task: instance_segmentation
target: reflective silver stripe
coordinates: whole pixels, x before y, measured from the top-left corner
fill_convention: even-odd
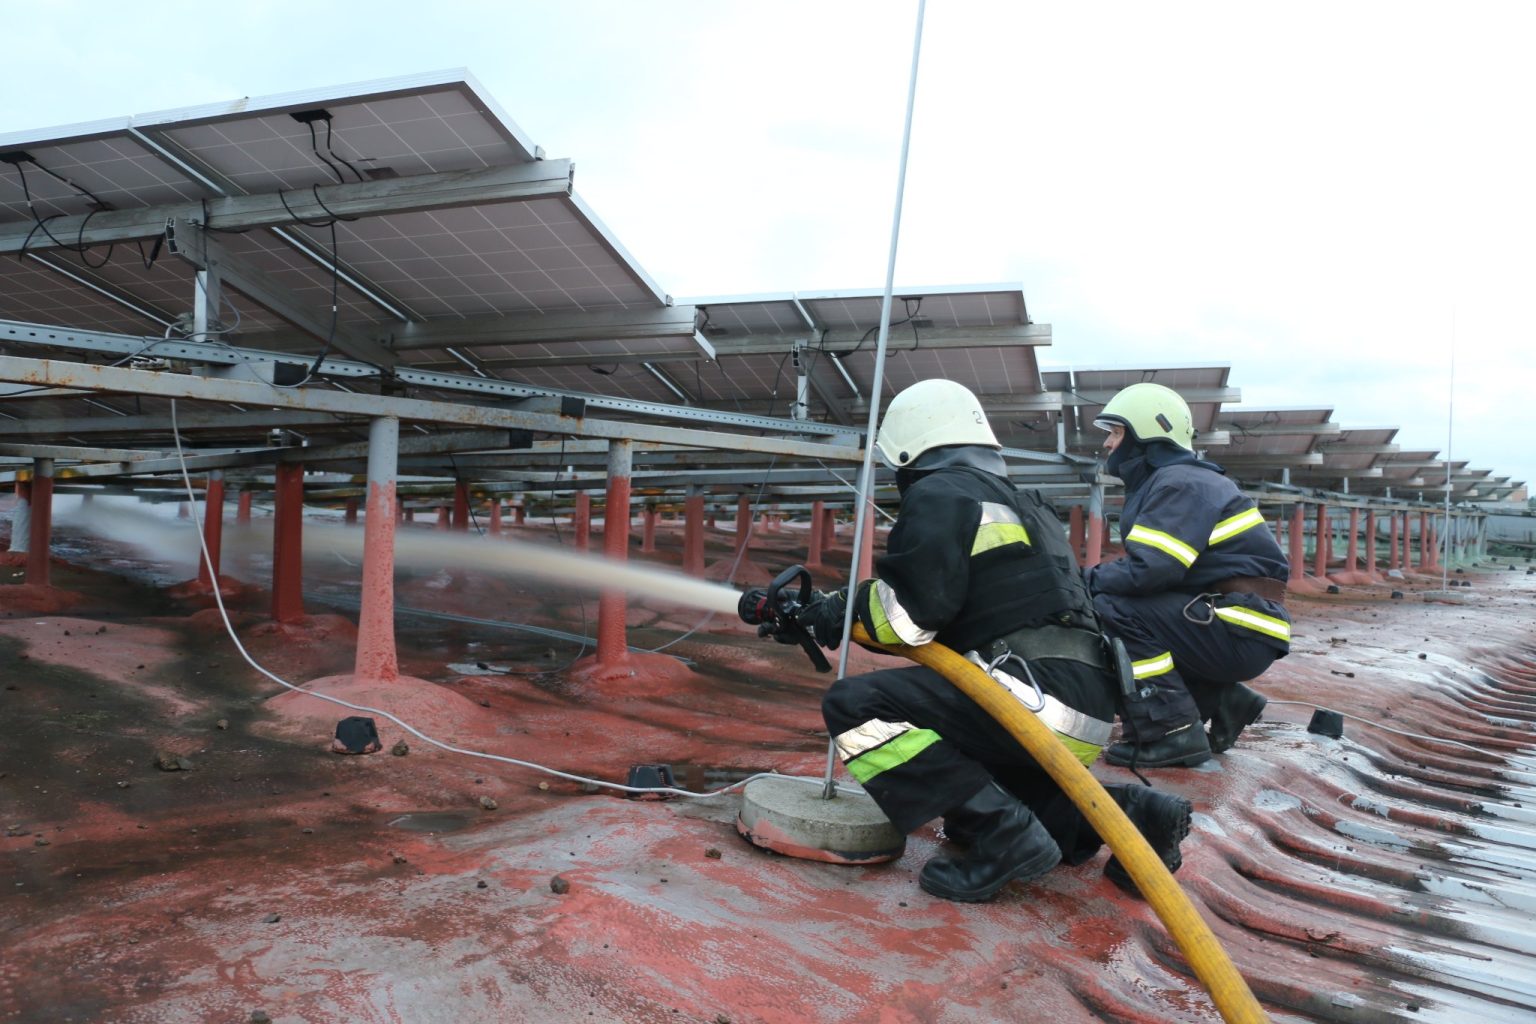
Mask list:
[[[875,594],[886,616],[887,623],[904,644],[911,646],[918,646],[932,641],[936,635],[936,631],[924,629],[915,624],[908,613],[901,605],[892,587],[883,581],[875,580]]]
[[[834,739],[840,755],[845,763],[872,749],[880,746],[900,735],[917,728],[908,722],[894,723],[875,719],[840,734]]]
[[[1069,707],[1047,693],[1044,708],[1036,714],[1044,724],[1055,732],[1083,742],[1102,747],[1108,743],[1113,730],[1113,724],[1096,719]]]
[[[1053,696],[1041,693],[1032,685],[996,667],[988,674],[1052,731],[1082,742],[1101,747],[1108,743],[1113,730],[1113,723],[1099,720],[1069,707]],[[985,671],[985,663],[976,651],[969,651],[965,656]]]
[[[980,502],[981,516],[979,525],[984,526],[990,524],[1007,523],[1017,525],[1022,525],[1022,519],[1015,510],[1003,504],[990,502]]]

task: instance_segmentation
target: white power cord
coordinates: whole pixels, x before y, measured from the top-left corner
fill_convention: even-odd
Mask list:
[[[527,761],[451,745],[428,735],[386,710],[352,703],[343,699],[313,691],[284,680],[255,661],[240,641],[225,609],[217,575],[214,571],[187,466],[177,420],[177,402],[172,398],[170,405],[171,420],[178,459],[204,564],[208,567],[214,598],[227,632],[239,653],[256,671],[289,690],[305,694],[355,711],[366,712],[387,719],[421,740],[448,752],[534,770],[558,778],[590,786],[637,794],[662,794],[705,799],[724,795],[759,778],[769,777],[804,783],[819,789],[824,787],[824,779],[783,775],[773,772],[758,773],[713,791],[695,792],[673,787],[635,787],[577,775]],[[853,787],[839,784],[840,791],[852,794],[860,791]]]
[[[1489,756],[1490,752],[1460,741],[1411,732],[1384,725],[1375,721],[1307,702],[1283,700],[1268,700],[1266,704],[1294,706],[1333,712],[1346,719],[1371,727],[1406,737],[1433,743],[1446,744],[1461,747],[1484,756]],[[1536,766],[1515,756],[1509,756],[1506,760],[1523,768],[1536,770]]]

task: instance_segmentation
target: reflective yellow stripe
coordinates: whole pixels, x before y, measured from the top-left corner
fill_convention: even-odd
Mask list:
[[[1085,767],[1091,767],[1098,757],[1102,749],[1101,746],[1089,743],[1058,732],[1056,736]]]
[[[1009,523],[992,523],[981,525],[978,529],[970,554],[975,556],[987,551],[1013,543],[1022,543],[1028,546],[1030,542],[1028,532],[1022,525]]]
[[[1231,538],[1253,527],[1263,525],[1264,521],[1263,515],[1257,507],[1253,507],[1244,512],[1221,521],[1217,523],[1210,536],[1208,543],[1213,545]]]
[[[1174,558],[1187,568],[1198,558],[1198,552],[1187,544],[1170,534],[1148,528],[1139,524],[1133,527],[1126,539],[1126,543],[1139,542],[1157,549]]]
[[[868,603],[871,620],[874,624],[873,637],[877,642],[893,645],[898,645],[902,643],[901,638],[891,626],[880,600],[875,587],[868,587]]]
[[[1287,642],[1291,639],[1291,626],[1285,620],[1238,606],[1215,607],[1215,614],[1224,620]]]
[[[1019,515],[1014,509],[1004,504],[992,502],[982,502],[979,526],[970,554],[974,556],[995,548],[1014,543],[1030,544],[1030,539]]]
[[[1174,663],[1170,652],[1165,652],[1154,657],[1132,662],[1133,678],[1138,679],[1147,678],[1171,672],[1174,668]]]
[[[935,731],[924,729],[911,729],[902,733],[885,744],[867,752],[846,763],[849,773],[861,783],[865,783],[880,773],[910,761],[942,738]]]

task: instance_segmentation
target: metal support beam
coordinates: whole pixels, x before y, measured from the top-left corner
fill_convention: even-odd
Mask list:
[[[400,359],[374,339],[354,329],[338,323],[338,311],[311,309],[293,301],[289,292],[245,257],[232,252],[207,230],[194,226],[179,232],[177,254],[200,271],[199,278],[206,276],[236,289],[267,309],[295,325],[321,342],[332,343],[341,352],[382,368],[393,367]],[[310,363],[312,359],[290,355],[287,360]]]
[[[285,192],[221,197],[201,203],[175,203],[57,218],[49,223],[51,237],[38,237],[33,220],[0,223],[0,254],[55,248],[54,237],[72,245],[93,246],[166,235],[171,246],[180,245],[181,229],[193,224],[226,231],[290,226],[305,221],[395,214],[498,202],[571,196],[572,165],[565,159],[533,163],[319,186]]]
[[[821,444],[798,440],[595,419],[574,415],[535,414],[499,408],[311,389],[285,389],[258,382],[210,379],[170,373],[0,356],[0,381],[97,391],[123,392],[370,417],[387,414],[400,419],[478,427],[516,429],[560,435],[645,441],[715,449],[778,454],[843,462],[861,462],[859,450],[853,445]],[[785,421],[771,421],[780,428]]]
[[[697,314],[695,306],[682,305],[650,308],[539,314],[514,314],[402,324],[394,330],[391,348],[400,352],[449,346],[468,349],[488,345],[554,344],[562,342],[624,340],[694,336]],[[701,353],[695,349],[688,353],[689,358],[699,358]],[[590,362],[594,358],[588,353],[576,360]]]
[[[1024,324],[931,328],[924,328],[916,344],[893,336],[888,345],[888,351],[937,350],[972,348],[1001,348],[1019,346],[1042,346],[1051,344],[1051,326],[1043,324]],[[737,339],[726,336],[712,336],[711,341],[718,356],[782,355],[793,350],[796,343],[814,342],[817,348],[827,353],[845,357],[858,346],[866,331],[854,328],[829,331],[825,338],[805,332],[775,335],[753,335]],[[865,352],[872,353],[866,342]]]

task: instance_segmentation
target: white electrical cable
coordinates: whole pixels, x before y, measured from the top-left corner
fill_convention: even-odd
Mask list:
[[[177,402],[173,398],[170,403],[170,413],[177,454],[203,561],[208,568],[214,598],[227,632],[239,653],[256,671],[289,690],[305,694],[355,711],[366,712],[387,719],[421,740],[448,752],[526,768],[565,780],[627,793],[672,795],[704,799],[724,795],[759,778],[769,777],[804,783],[819,788],[824,786],[824,779],[784,775],[774,772],[759,773],[713,791],[696,792],[670,787],[634,787],[568,773],[532,762],[454,746],[428,735],[386,710],[352,703],[340,698],[316,692],[286,681],[256,662],[240,641],[225,609],[217,576],[213,571],[212,562],[185,459],[177,418]],[[838,789],[850,793],[858,792],[857,788],[841,785]]]
[[[1461,747],[1484,756],[1490,756],[1490,752],[1460,741],[1411,732],[1387,726],[1372,720],[1302,701],[1268,700],[1268,705],[1285,705],[1330,711],[1346,719],[1402,736],[1434,743],[1448,744]],[[1509,756],[1505,760],[1522,768],[1536,769],[1536,765],[1514,756]]]

